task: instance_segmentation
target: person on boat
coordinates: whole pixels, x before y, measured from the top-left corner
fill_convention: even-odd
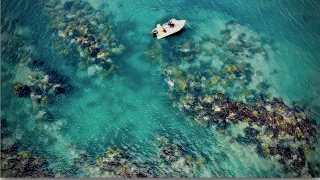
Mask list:
[[[160,31],[161,32],[167,33],[165,32],[167,32],[165,28],[159,24],[158,23],[156,29]]]
[[[174,28],[175,24],[174,25],[174,21],[176,21],[176,19],[172,18],[168,23],[168,25],[172,28]]]
[[[174,28],[174,23],[172,22],[172,18],[168,23],[168,25],[170,28]]]

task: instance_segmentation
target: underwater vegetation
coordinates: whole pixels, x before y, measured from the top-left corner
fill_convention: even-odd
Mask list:
[[[143,56],[148,59],[150,64],[160,70],[155,76],[162,76],[169,85],[165,102],[169,99],[170,105],[180,113],[182,119],[190,119],[199,126],[226,135],[228,143],[235,143],[253,148],[261,158],[275,159],[290,177],[319,177],[319,165],[311,161],[316,150],[318,125],[314,119],[314,111],[308,103],[288,103],[276,94],[266,77],[270,73],[277,73],[276,70],[264,71],[268,68],[257,65],[269,60],[271,47],[266,40],[235,21],[230,21],[225,24],[218,37],[204,36],[199,40],[191,38],[167,39],[160,41],[149,40],[152,42]],[[154,144],[145,152],[140,152],[142,147],[134,141],[130,143],[110,140],[101,144],[94,144],[93,148],[105,149],[105,152],[91,152],[88,147],[79,146],[63,136],[69,133],[67,125],[77,128],[63,113],[70,113],[59,109],[59,104],[69,100],[76,90],[77,83],[70,74],[67,76],[53,67],[47,60],[39,55],[36,48],[37,42],[29,36],[30,28],[19,23],[19,19],[12,19],[9,29],[7,24],[1,27],[1,88],[8,96],[2,97],[1,122],[1,177],[75,177],[114,178],[179,177],[186,178],[203,177],[202,174],[210,175],[205,166],[215,163],[210,155],[198,150],[194,145],[190,145],[176,137],[165,133],[153,138]],[[75,66],[92,78],[111,75],[118,68],[117,63],[126,48],[121,34],[117,34],[112,22],[112,16],[104,11],[95,9],[87,1],[75,0],[49,0],[40,2],[43,7],[43,12],[48,18],[49,28],[56,51],[63,55],[64,59],[54,58],[59,64]],[[64,149],[63,156],[71,156],[70,159],[54,158],[62,154],[52,156],[57,149]],[[127,136],[128,129],[118,130],[121,136]],[[97,123],[94,114],[88,114],[92,123]],[[225,152],[218,152],[218,156],[227,156]],[[117,98],[125,101],[120,92]],[[71,162],[65,164],[58,162],[66,160]],[[92,132],[89,126],[85,133]],[[126,111],[127,106],[118,111]],[[108,133],[103,129],[103,136]],[[95,103],[90,101],[88,107]],[[98,102],[105,101],[102,97]],[[119,119],[113,118],[112,123]],[[12,110],[24,109],[18,112]],[[39,147],[37,143],[45,144]],[[154,154],[147,154],[150,150]]]
[[[140,172],[139,173],[139,169],[134,164],[130,162],[130,156],[129,152],[122,150],[119,147],[111,149],[113,148],[108,149],[105,153],[97,158],[95,162],[89,164],[84,166],[83,170],[85,175],[85,177],[128,177],[126,178],[133,177],[145,177],[147,176]],[[89,162],[84,162],[87,163]]]
[[[1,70],[1,86],[2,92],[10,89],[10,100],[2,101],[1,124],[1,177],[7,178],[29,177],[29,178],[42,177],[53,177],[55,176],[46,159],[38,151],[25,147],[20,137],[15,137],[24,135],[17,135],[16,130],[11,128],[13,127],[8,124],[13,123],[17,124],[17,122],[9,122],[5,117],[10,115],[9,112],[4,112],[8,103],[13,102],[22,101],[26,98],[28,106],[17,107],[25,104],[17,102],[16,107],[23,109],[31,109],[27,115],[38,122],[42,122],[53,121],[54,118],[48,107],[56,100],[59,95],[64,94],[68,94],[73,88],[69,82],[68,78],[61,75],[46,65],[44,60],[37,59],[33,42],[29,37],[28,28],[21,25],[17,22],[11,30],[2,33],[3,37],[1,44],[2,49]]]
[[[89,76],[96,74],[100,72],[106,76],[112,73],[117,67],[111,58],[122,53],[124,49],[124,45],[118,40],[113,32],[112,27],[108,22],[109,18],[108,14],[102,11],[98,11],[92,8],[88,2],[77,0],[64,2],[51,0],[45,2],[44,13],[49,17],[53,34],[55,41],[55,47],[60,50],[60,53],[66,55],[76,54],[75,58],[80,60],[76,62],[80,68],[87,70]]]
[[[270,102],[266,101],[262,106],[254,106],[239,102],[234,102],[222,94],[218,94],[204,96],[187,94],[185,98],[173,99],[176,101],[180,111],[192,116],[197,121],[209,125],[214,125],[220,133],[229,128],[231,124],[235,124],[241,126],[245,135],[241,135],[233,134],[231,141],[235,141],[244,145],[249,144],[255,144],[257,152],[262,156],[273,156],[289,170],[296,172],[298,176],[313,172],[306,159],[312,149],[314,149],[314,145],[317,141],[316,134],[318,127],[314,120],[308,119],[305,113],[298,109],[290,108],[282,102],[276,99]]]
[[[233,21],[226,23],[224,29],[220,31],[220,39],[205,37],[199,42],[188,40],[183,40],[172,46],[172,53],[167,60],[158,61],[159,57],[168,50],[168,45],[162,46],[157,44],[155,49],[147,51],[145,55],[151,59],[159,62],[163,72],[162,76],[166,79],[171,79],[174,83],[168,94],[172,101],[173,106],[177,108],[182,113],[191,117],[196,121],[209,127],[214,126],[218,132],[227,134],[231,136],[230,142],[235,142],[245,145],[252,144],[256,146],[257,153],[263,157],[272,157],[278,160],[284,167],[287,172],[294,172],[296,177],[307,176],[315,177],[318,173],[315,166],[308,162],[308,156],[312,150],[315,150],[316,136],[319,126],[314,119],[310,118],[309,112],[298,103],[289,106],[269,91],[270,86],[264,78],[262,72],[256,71],[252,64],[256,61],[267,61],[269,46],[262,41],[258,36],[246,33],[241,25]],[[231,131],[236,126],[241,127],[244,134]]]
[[[26,109],[30,109],[32,111],[27,110],[25,115],[30,116],[30,120],[35,120],[38,124],[39,128],[31,128],[30,133],[36,134],[43,130],[50,131],[56,131],[56,122],[60,127],[63,123],[54,121],[56,112],[52,112],[50,105],[54,103],[58,103],[58,96],[67,95],[74,89],[69,77],[65,77],[45,63],[45,59],[40,59],[35,47],[36,42],[30,38],[30,31],[28,27],[24,27],[16,20],[13,27],[2,27],[1,56],[2,54],[1,67],[1,88],[4,90],[10,89],[11,95],[6,102],[2,102],[2,107],[11,101],[23,101]],[[106,25],[107,17],[104,12],[98,12],[91,7],[87,2],[79,1],[69,1],[65,3],[61,9],[57,8],[60,1],[46,1],[44,11],[51,19],[54,38],[57,48],[63,49],[59,52],[70,57],[76,52],[76,58],[81,60],[76,63],[82,68],[86,68],[89,76],[102,72],[107,76],[117,67],[111,59],[111,58],[122,53],[124,47],[116,38],[112,31],[112,26],[107,24]],[[1,177],[73,177],[68,170],[62,172],[49,166],[49,163],[37,151],[30,148],[26,148],[21,139],[28,137],[28,135],[17,135],[22,137],[16,138],[17,134],[9,128],[7,121],[4,117],[9,116],[9,112],[1,113],[2,118],[1,121]],[[132,171],[131,176],[124,167],[119,175],[122,177],[128,177],[132,176],[139,177],[144,175]],[[45,143],[52,143],[57,140],[46,133],[46,137],[44,139]],[[111,168],[116,168],[113,163]],[[69,16],[73,13],[73,18]],[[59,26],[54,25],[59,22]]]
[[[47,112],[47,106],[53,103],[57,98],[57,96],[70,93],[73,88],[70,82],[69,78],[63,76],[46,65],[44,60],[38,59],[38,58],[34,51],[33,41],[31,41],[27,34],[19,33],[19,29],[27,30],[27,27],[23,27],[17,24],[17,27],[11,32],[7,36],[2,42],[2,57],[3,55],[2,64],[1,88],[11,87],[12,94],[19,98],[28,98],[33,105],[34,112],[37,116],[36,120],[47,119],[51,119],[50,114],[52,113]],[[12,45],[18,45],[14,47],[20,51],[11,51]],[[15,71],[24,73],[22,74],[13,74]],[[14,57],[14,61],[10,60]]]
[[[160,136],[157,141],[156,154],[156,158],[151,160],[146,160],[139,158],[127,147],[121,147],[109,148],[101,155],[95,159],[89,158],[84,153],[76,162],[81,164],[82,170],[85,177],[122,178],[136,178],[159,177],[196,177],[196,172],[201,169],[205,160],[204,158],[188,149],[188,146],[177,140],[171,140],[164,136]]]
[[[158,154],[159,160],[158,159],[159,164],[159,168],[163,175],[164,173],[166,177],[197,177],[197,173],[201,172],[203,166],[205,162],[205,158],[199,154],[193,151],[185,144],[177,140],[173,140],[163,136],[161,136],[158,141],[160,142],[158,146],[159,150]]]
[[[36,69],[30,68],[30,72],[26,84],[18,83],[13,86],[12,90],[15,95],[20,98],[30,97],[33,101],[42,105],[46,105],[50,103],[52,103],[52,99],[57,95],[62,94],[66,94],[71,90],[71,86],[67,84],[62,84],[65,83],[63,77],[58,78],[59,74],[53,74],[56,72],[51,72],[47,73],[43,71],[40,69]]]
[[[11,129],[8,127],[8,123],[6,119],[2,118],[1,121],[1,177],[4,178],[14,177],[17,178],[21,177],[26,178],[26,177],[30,178],[49,177],[54,177],[54,174],[48,166],[48,162],[42,157],[38,155],[30,149],[26,149],[22,150],[20,147],[21,143],[18,141],[10,141],[11,137],[13,133]]]

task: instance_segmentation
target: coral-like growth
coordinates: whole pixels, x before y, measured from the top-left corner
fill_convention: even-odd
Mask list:
[[[22,97],[26,97],[30,96],[31,90],[29,86],[24,85],[20,83],[16,84],[13,88],[13,91],[15,95],[21,98]]]
[[[67,55],[74,53],[79,55],[76,57],[82,61],[78,61],[79,66],[88,68],[93,65],[97,65],[103,69],[106,75],[108,75],[118,66],[109,58],[122,53],[124,49],[124,45],[119,43],[119,42],[112,30],[112,26],[108,24],[108,15],[101,11],[94,10],[88,2],[82,1],[69,1],[63,4],[56,4],[61,2],[46,1],[45,4],[45,13],[51,20],[51,27],[55,36],[56,47],[61,50],[60,53]]]
[[[282,163],[288,172],[293,172],[297,177],[314,176],[311,165],[307,162],[307,157],[317,141],[316,137],[316,133],[319,127],[314,120],[310,118],[304,109],[299,109],[290,107],[281,100],[273,97],[267,92],[270,87],[260,70],[256,70],[254,66],[255,61],[267,60],[268,56],[263,43],[256,35],[250,35],[246,34],[243,28],[237,22],[229,22],[221,32],[221,39],[205,38],[203,41],[191,43],[190,41],[180,43],[174,46],[173,55],[175,61],[168,60],[161,64],[166,75],[177,84],[173,89],[171,86],[169,95],[171,98],[174,106],[178,108],[182,113],[192,117],[195,121],[216,127],[218,132],[230,132],[231,127],[238,126],[245,127],[243,130],[244,136],[238,134],[242,132],[234,133],[230,141],[246,145],[251,144],[256,145],[257,153],[263,156],[272,156]],[[175,157],[176,146],[169,146],[164,149],[163,156],[169,160]],[[192,53],[193,56],[192,61],[185,61],[186,53]],[[191,49],[201,49],[199,51]]]

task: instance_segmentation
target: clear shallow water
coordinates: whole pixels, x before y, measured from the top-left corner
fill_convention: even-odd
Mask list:
[[[320,54],[316,51],[320,48],[319,39],[319,14],[316,7],[320,6],[316,1],[307,3],[278,1],[258,2],[254,1],[191,1],[123,1],[111,2],[104,6],[100,6],[104,1],[93,1],[88,1],[94,7],[112,14],[109,22],[115,26],[115,33],[126,47],[125,53],[113,60],[119,67],[116,73],[106,79],[98,76],[88,76],[87,71],[79,71],[71,56],[63,56],[53,47],[49,21],[45,15],[35,16],[42,12],[42,5],[37,3],[19,2],[6,2],[2,4],[3,12],[3,22],[10,21],[10,17],[18,17],[22,26],[27,26],[30,30],[29,38],[34,39],[35,56],[42,59],[53,69],[70,78],[74,88],[72,93],[58,97],[57,101],[49,107],[55,118],[53,122],[34,123],[34,117],[28,115],[31,110],[31,99],[19,99],[13,96],[10,87],[2,88],[2,112],[14,131],[13,136],[21,141],[21,146],[30,149],[44,157],[49,161],[50,166],[55,170],[72,166],[75,158],[84,151],[92,157],[96,157],[104,152],[107,148],[115,146],[125,146],[134,150],[135,156],[143,158],[153,158],[156,151],[156,140],[160,135],[180,140],[186,144],[194,151],[200,154],[208,160],[204,169],[198,176],[202,177],[277,177],[290,176],[275,159],[258,157],[253,147],[249,147],[227,142],[227,137],[218,133],[215,129],[203,127],[179,113],[177,109],[173,107],[167,95],[168,88],[160,74],[160,68],[142,54],[150,48],[150,43],[157,41],[150,37],[150,31],[156,23],[163,22],[172,17],[179,19],[187,19],[190,26],[181,35],[163,40],[162,44],[171,44],[179,38],[189,39],[193,38],[200,39],[203,35],[216,36],[219,32],[215,31],[224,22],[232,19],[249,28],[271,43],[273,57],[266,62],[257,63],[257,68],[265,70],[264,74],[271,83],[275,95],[283,98],[288,103],[306,98],[309,103],[317,104],[320,96],[319,87]],[[20,79],[26,75],[22,72],[15,73]],[[83,175],[74,173],[75,178]],[[278,73],[269,75],[275,69]]]

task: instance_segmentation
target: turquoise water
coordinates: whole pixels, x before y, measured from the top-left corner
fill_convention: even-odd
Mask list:
[[[151,37],[150,32],[157,23],[163,23],[172,17],[187,20],[188,24],[182,34],[158,41],[164,47],[168,47],[168,52],[163,52],[164,59],[170,56],[170,46],[181,39],[199,41],[203,36],[217,37],[224,23],[234,19],[249,33],[257,34],[271,47],[268,60],[254,62],[252,66],[263,74],[270,84],[270,91],[273,96],[280,97],[288,104],[298,101],[305,101],[309,107],[313,107],[312,116],[319,122],[320,79],[320,52],[320,26],[319,1],[254,1],[250,0],[210,1],[205,0],[197,1],[176,0],[172,1],[149,1],[145,0],[133,1],[117,1],[87,0],[96,11],[103,11],[109,14],[109,23],[120,42],[125,46],[124,53],[111,58],[119,68],[107,77],[97,74],[90,76],[87,70],[80,69],[76,63],[78,57],[72,54],[62,55],[54,45],[53,34],[49,18],[45,15],[44,4],[40,2],[22,1],[10,1],[2,2],[2,32],[4,38],[6,33],[14,30],[13,19],[19,19],[18,26],[23,36],[27,37],[34,50],[30,52],[31,56],[44,61],[47,67],[66,77],[73,88],[70,93],[56,97],[53,103],[45,107],[45,111],[50,112],[53,118],[46,118],[36,122],[37,108],[30,98],[16,98],[12,92],[12,85],[2,85],[1,106],[1,116],[5,118],[12,132],[8,141],[13,142],[19,141],[18,151],[28,150],[46,159],[49,167],[57,177],[81,177],[86,176],[82,169],[75,165],[74,160],[85,154],[95,160],[109,148],[118,146],[128,148],[142,165],[147,160],[157,159],[157,139],[162,136],[181,142],[192,152],[205,158],[204,166],[192,176],[199,177],[294,177],[294,173],[286,170],[275,158],[262,157],[257,154],[254,145],[246,146],[228,141],[229,135],[220,133],[214,128],[198,123],[175,108],[168,95],[170,90],[161,75],[162,67],[143,54],[158,40]],[[8,80],[2,77],[2,84],[8,81],[19,82],[25,80],[29,73],[28,69],[10,62],[15,60],[3,54],[2,72],[12,73]],[[311,155],[315,165],[315,169],[319,169],[318,156],[319,144]],[[62,169],[70,169],[69,172],[58,173]],[[159,175],[165,177],[174,175]]]

